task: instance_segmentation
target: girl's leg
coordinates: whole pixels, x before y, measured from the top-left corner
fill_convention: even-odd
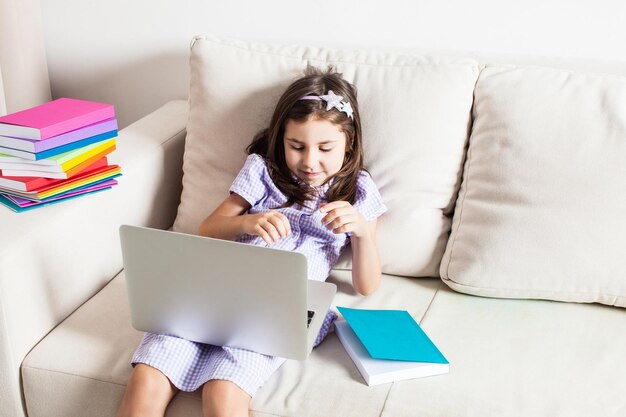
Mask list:
[[[203,417],[248,417],[251,398],[246,392],[233,382],[225,380],[211,380],[204,384],[202,393]]]
[[[178,390],[161,371],[147,365],[139,363],[135,366],[129,379],[124,396],[117,413],[115,417],[163,416],[169,403]]]

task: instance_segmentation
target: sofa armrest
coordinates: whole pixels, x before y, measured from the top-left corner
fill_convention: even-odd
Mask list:
[[[0,220],[2,235],[0,242],[0,398],[0,415],[23,415],[20,389],[19,367],[26,353],[53,328],[99,290],[122,269],[122,258],[119,246],[118,226],[125,223],[167,229],[173,222],[181,193],[182,159],[188,110],[187,102],[180,100],[171,102],[119,132],[116,150],[109,160],[122,166],[122,175],[119,179],[119,184],[111,190],[19,214],[0,206]]]

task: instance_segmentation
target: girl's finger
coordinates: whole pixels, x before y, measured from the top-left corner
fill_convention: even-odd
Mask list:
[[[290,225],[288,219],[285,215],[278,211],[268,211],[265,215],[260,221],[269,223],[278,231],[280,237],[284,237],[291,233]]]
[[[258,220],[257,225],[260,229],[258,235],[262,236],[261,232],[264,232],[269,237],[270,241],[269,243],[274,243],[280,239],[280,235],[273,224],[271,222],[272,214],[270,213],[265,215]]]
[[[338,227],[333,229],[333,233],[337,234],[341,233],[345,233],[353,231],[354,222],[347,222],[349,223],[345,223]]]
[[[283,216],[285,224],[286,224],[288,234],[291,234],[292,232],[290,222],[289,220],[285,215],[281,213],[282,217]]]
[[[271,220],[267,220],[262,226],[262,227],[265,231],[270,236],[273,241],[272,243],[274,243],[280,240],[281,236],[278,230],[270,221]]]
[[[355,216],[349,214],[341,216],[340,216],[336,218],[331,222],[326,225],[328,227],[334,230],[346,224],[353,223],[356,221],[356,216]]]
[[[288,219],[283,213],[277,212],[278,216],[276,217],[279,219],[279,223],[284,230],[285,235],[284,233],[283,237],[284,237],[289,234],[291,234],[291,230],[290,223]]]
[[[321,212],[328,212],[336,208],[341,207],[348,205],[352,205],[349,202],[345,201],[337,200],[339,201],[335,201],[325,204],[319,208]]]
[[[271,237],[261,226],[257,224],[255,227],[258,236],[259,236],[269,245],[273,244],[274,242]]]
[[[352,206],[347,207],[337,208],[331,211],[322,219],[322,223],[324,224],[328,224],[335,220],[337,217],[353,214],[354,210]]]
[[[275,217],[270,220],[270,222],[274,227],[277,231],[280,237],[282,238],[288,235],[287,230],[283,220],[279,217]]]

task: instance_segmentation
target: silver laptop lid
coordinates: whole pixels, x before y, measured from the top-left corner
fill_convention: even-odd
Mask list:
[[[223,346],[239,347],[270,355],[303,360],[311,350],[307,348],[307,260],[302,254],[186,234],[132,226],[122,225],[119,230],[133,327],[139,330],[176,336],[195,341]],[[325,310],[317,315],[325,315]]]

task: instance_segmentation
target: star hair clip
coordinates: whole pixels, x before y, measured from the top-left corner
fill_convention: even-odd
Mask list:
[[[312,95],[304,96],[299,99],[302,100],[320,100],[326,102],[326,110],[328,111],[334,108],[340,111],[345,113],[349,118],[353,119],[353,110],[350,103],[342,101],[343,100],[343,96],[336,95],[332,90],[329,90],[327,94],[318,96]]]

